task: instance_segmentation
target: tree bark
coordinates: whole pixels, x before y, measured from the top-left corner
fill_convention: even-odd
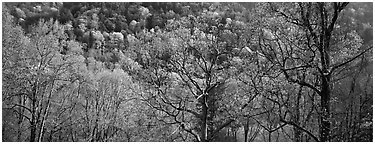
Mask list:
[[[19,111],[18,127],[17,132],[17,140],[19,141],[23,141],[21,140],[22,132],[22,125],[24,118],[25,108],[21,107],[20,107],[18,111]],[[19,98],[19,105],[23,105],[24,107],[25,103],[26,98],[23,98],[22,94]]]
[[[41,122],[41,125],[39,135],[38,141],[41,142],[43,139],[44,132],[45,122],[48,116],[50,106],[50,102],[48,99],[47,105],[47,109],[46,107],[45,112]]]
[[[37,90],[36,84],[35,83],[33,90],[31,98],[32,104],[31,123],[30,121],[31,128],[30,131],[30,142],[34,142],[35,141],[37,128],[36,127],[37,120],[36,119],[36,107],[37,109],[36,104],[37,100],[36,96]]]
[[[248,140],[249,124],[249,120],[247,120],[245,125],[244,128],[244,142],[247,142]]]
[[[331,91],[329,85],[329,77],[323,76],[322,76],[323,82],[322,86],[321,103],[321,108],[322,114],[320,119],[321,121],[321,125],[320,140],[324,142],[329,141],[330,139],[330,129],[331,125],[329,119],[330,121],[330,93]]]
[[[268,142],[271,142],[271,136],[272,132],[271,131],[267,131],[269,132],[268,135]]]
[[[302,96],[302,92],[303,86],[300,86],[299,93],[298,91],[297,97],[295,109],[294,112],[295,110],[294,120],[293,120],[295,124],[300,125],[300,101]],[[302,135],[301,130],[296,127],[293,127],[294,135],[294,140],[295,142],[299,142],[301,141],[301,137]]]
[[[205,93],[204,96],[200,99],[202,99],[201,101],[202,109],[201,124],[201,142],[206,142],[207,140],[207,117],[208,111],[207,100],[207,96]]]
[[[327,142],[325,141],[330,141],[331,129],[331,125],[330,121],[331,117],[330,105],[331,91],[331,77],[332,71],[330,63],[330,57],[329,53],[330,45],[330,41],[334,27],[340,12],[348,3],[333,3],[333,12],[332,19],[329,19],[329,13],[325,7],[325,3],[318,3],[319,12],[321,21],[320,22],[321,31],[319,41],[319,50],[321,57],[321,70],[322,70],[320,78],[321,80],[321,114],[320,119],[321,123],[320,128],[320,141]]]

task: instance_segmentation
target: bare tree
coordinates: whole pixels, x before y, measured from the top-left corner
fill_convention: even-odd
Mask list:
[[[269,20],[265,26],[260,29],[261,33],[260,42],[260,51],[266,56],[268,60],[274,63],[287,81],[313,90],[319,97],[319,120],[320,126],[319,141],[331,141],[331,121],[332,115],[331,108],[332,90],[333,78],[347,65],[355,61],[361,56],[373,48],[372,47],[364,48],[364,50],[360,50],[361,45],[357,43],[358,39],[352,39],[348,38],[337,42],[337,32],[338,20],[342,11],[349,3],[298,3],[272,4],[268,5],[271,17],[264,18]],[[353,52],[349,55],[334,55],[335,51],[340,51],[338,45],[342,46],[342,51],[353,48]],[[298,127],[298,124],[286,121],[287,123]],[[345,41],[352,41],[352,43],[342,43]],[[288,9],[292,6],[295,9]]]

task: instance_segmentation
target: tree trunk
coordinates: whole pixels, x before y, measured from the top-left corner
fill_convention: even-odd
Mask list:
[[[322,81],[321,88],[321,95],[320,93],[321,99],[321,119],[320,117],[321,122],[320,141],[325,142],[330,140],[329,136],[330,134],[330,120],[329,122],[330,116],[330,97],[331,93],[330,84],[330,73],[329,69],[330,65],[330,58],[328,53],[329,45],[329,41],[330,33],[328,36],[327,32],[322,39],[321,50],[321,62],[322,68],[321,83]]]
[[[271,136],[272,132],[271,131],[267,131],[269,132],[268,137],[268,142],[271,142]]]
[[[330,41],[334,27],[334,25],[338,17],[340,10],[341,6],[338,7],[339,3],[334,3],[334,13],[332,17],[332,21],[329,21],[327,9],[325,7],[325,3],[319,3],[319,9],[321,21],[320,25],[321,29],[319,44],[319,50],[321,57],[321,61],[322,73],[320,77],[321,81],[321,94],[320,92],[321,100],[321,110],[320,123],[321,121],[320,130],[320,141],[325,142],[330,141],[330,126],[331,128],[330,119],[331,115],[330,108],[331,86],[330,88],[331,80],[330,57],[329,53],[330,45]],[[342,9],[347,5],[344,3]]]
[[[329,141],[330,139],[330,127],[331,125],[329,119],[330,121],[330,95],[329,80],[328,82],[329,77],[323,76],[322,75],[323,82],[322,86],[321,101],[321,108],[322,114],[320,120],[321,118],[321,128],[320,137],[320,141],[325,142]]]
[[[238,131],[237,127],[234,132],[234,141],[237,142],[237,129]]]
[[[202,100],[201,99],[202,110],[201,125],[201,142],[206,142],[208,137],[207,136],[207,116],[208,112],[207,114],[208,109],[207,102],[207,95],[205,95],[201,98]]]
[[[294,111],[295,111],[294,119],[293,120],[295,124],[300,125],[300,102],[302,95],[302,91],[303,87],[301,85],[297,96],[297,97],[295,109]],[[293,127],[294,135],[294,141],[296,142],[300,142],[301,140],[301,130],[296,127]]]
[[[32,119],[30,125],[31,123],[30,137],[30,142],[34,142],[36,137],[36,121],[35,123],[36,119],[35,121],[35,116],[32,116]],[[34,102],[33,103],[34,105]]]
[[[31,124],[30,135],[30,142],[34,142],[35,141],[37,128],[36,127],[37,122],[36,117],[36,100],[37,102],[36,95],[36,88],[34,85],[32,97],[31,102],[32,100],[32,108],[31,119],[30,126]]]
[[[244,128],[244,142],[247,142],[248,140],[249,124],[249,120],[247,120],[245,125]]]
[[[48,116],[48,114],[50,106],[50,102],[48,99],[47,109],[46,107],[45,112],[41,122],[41,125],[39,135],[38,140],[40,143],[43,139],[44,132],[45,122]]]
[[[20,106],[19,111],[19,117],[18,122],[17,137],[17,141],[23,141],[21,140],[22,132],[22,125],[24,118],[25,108],[21,108]],[[19,104],[25,106],[25,98],[22,97],[24,96],[20,96],[19,99]]]

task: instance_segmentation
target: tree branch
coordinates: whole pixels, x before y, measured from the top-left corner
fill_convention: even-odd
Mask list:
[[[338,7],[338,3],[333,3],[334,7],[334,14],[332,18],[331,22],[327,30],[328,34],[330,35],[333,30],[334,26],[335,22],[336,23],[340,10],[341,12],[339,5]]]
[[[13,104],[15,105],[11,108],[17,107],[15,106],[21,107],[27,110],[33,115],[35,114],[33,114],[31,109],[25,106],[18,104]]]
[[[213,132],[209,138],[209,140],[212,140],[217,133],[222,129],[230,124],[234,121],[236,120],[233,119],[229,119],[229,120],[221,125]]]
[[[183,123],[181,123],[181,128],[185,130],[187,132],[191,134],[195,137],[198,142],[202,141],[201,140],[200,136],[192,131],[191,129],[187,129]]]
[[[313,138],[315,141],[320,142],[320,140],[314,135],[309,131],[294,123],[289,121],[285,121],[284,119],[280,118],[280,121],[287,124],[291,125],[303,131]]]
[[[284,75],[288,81],[298,84],[302,86],[305,86],[310,88],[320,95],[321,95],[321,93],[317,88],[310,84],[306,82],[301,80],[297,80],[290,77],[288,73],[287,73],[285,69],[281,68],[283,69],[281,69],[284,74]]]
[[[31,119],[29,117],[22,113],[14,109],[13,110],[13,111],[21,115],[26,118],[30,123],[31,121]]]
[[[285,123],[283,124],[278,127],[274,129],[269,131],[271,133],[278,130],[278,129],[282,128],[286,125],[288,124]]]
[[[192,110],[184,108],[178,107],[174,105],[173,104],[173,103],[167,101],[162,98],[160,99],[166,104],[179,111],[184,111],[192,114],[198,118],[201,116],[196,112]]]
[[[353,61],[365,53],[371,49],[372,49],[372,46],[362,52],[356,56],[344,62],[339,64],[335,64],[331,69],[330,73],[328,74],[330,74],[336,69],[349,63]]]
[[[298,66],[290,68],[284,69],[286,71],[298,69],[303,68],[309,68],[313,66],[309,64],[306,65]]]

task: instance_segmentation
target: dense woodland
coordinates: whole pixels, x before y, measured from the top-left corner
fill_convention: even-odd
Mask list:
[[[373,43],[373,3],[233,3],[177,2],[103,3],[35,2],[31,3],[8,2],[2,4],[2,141],[37,141],[41,142],[64,141],[132,142],[137,141],[193,141],[197,142],[220,141],[293,141],[297,142],[314,141],[373,141],[372,47]]]

